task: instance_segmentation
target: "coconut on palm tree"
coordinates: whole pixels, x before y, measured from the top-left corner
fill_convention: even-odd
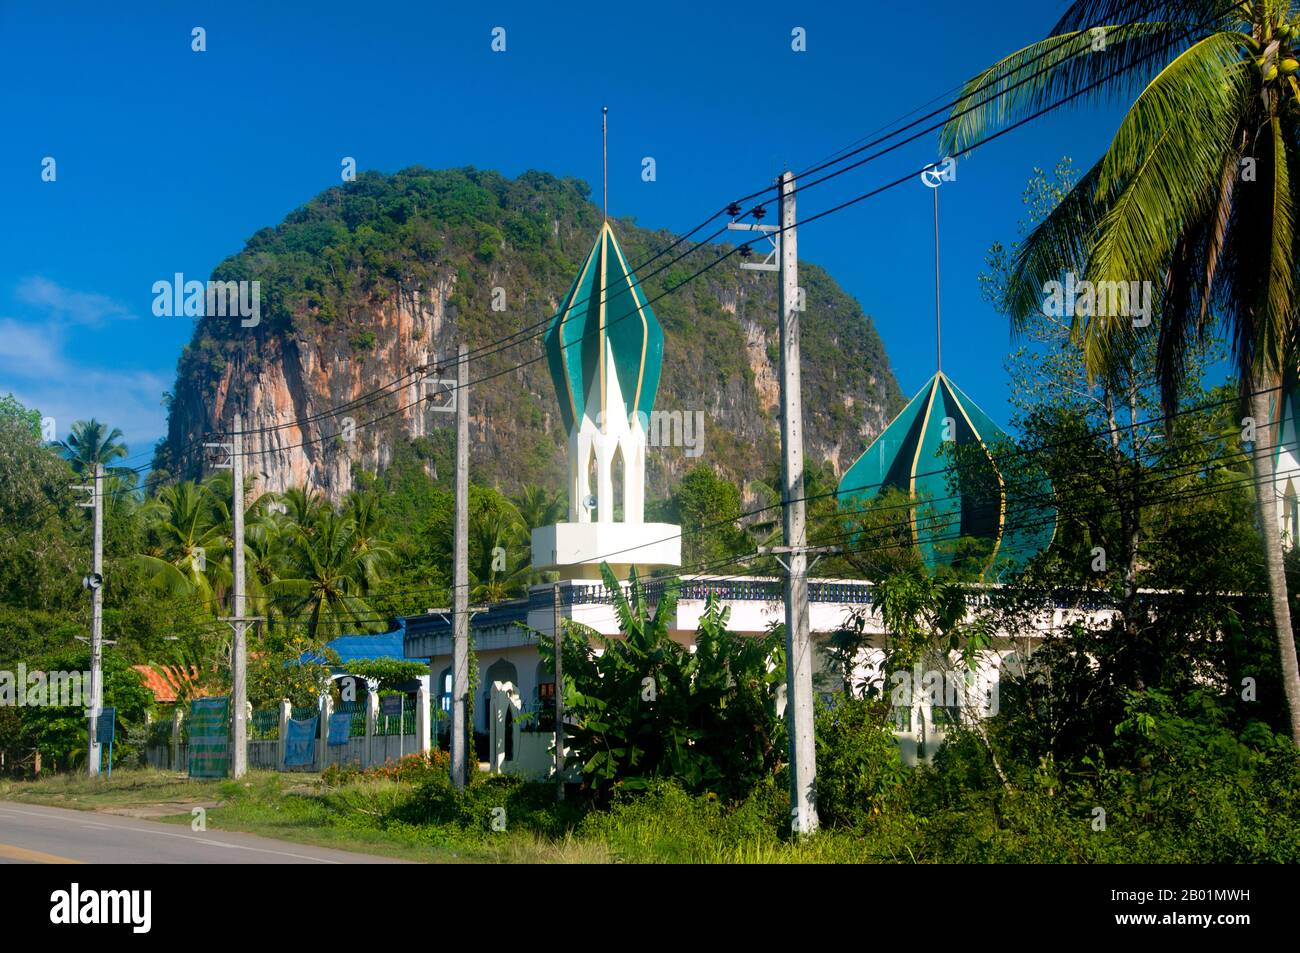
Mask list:
[[[1273,420],[1283,376],[1296,359],[1298,320],[1295,211],[1300,201],[1300,90],[1294,65],[1300,52],[1300,13],[1291,3],[1268,0],[1230,4],[1205,0],[1075,0],[1048,37],[999,61],[967,82],[941,137],[945,152],[960,156],[985,136],[1078,92],[1076,103],[1133,96],[1131,104],[1106,152],[1023,243],[1006,296],[1016,328],[1044,305],[1053,283],[1067,278],[1099,292],[1092,308],[1073,310],[1072,335],[1092,376],[1103,376],[1141,334],[1156,334],[1156,374],[1167,413],[1175,409],[1189,343],[1210,332],[1223,333],[1232,349],[1236,373],[1255,431],[1252,448],[1268,581],[1293,739],[1300,745],[1300,675],[1288,603],[1275,498],[1273,456],[1279,428]],[[1151,288],[1155,309],[1144,314],[1127,291]]]

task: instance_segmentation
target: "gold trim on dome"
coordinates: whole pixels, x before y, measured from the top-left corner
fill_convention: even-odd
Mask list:
[[[959,396],[952,391],[953,399],[992,466],[997,477],[999,486],[999,515],[998,532],[990,559],[981,573],[981,578],[993,567],[1002,542],[1004,529],[1006,501],[1005,482],[997,465],[988,447],[978,429],[970,419]]]
[[[608,422],[606,402],[606,352],[607,348],[606,335],[606,290],[608,281],[607,235],[609,228],[607,221],[603,222],[599,242],[601,263],[599,272],[600,282],[599,337],[600,416],[600,432],[607,433]]]
[[[571,296],[557,327],[557,335],[559,340],[564,382],[570,405],[575,428],[580,428],[580,422],[576,408],[576,401],[573,394],[568,362],[567,357],[568,345],[565,340],[564,331],[564,326],[573,310],[573,297]],[[592,263],[596,257],[597,247],[593,246],[573,291],[574,295],[581,293],[583,282],[590,269]]]
[[[624,273],[624,277],[642,323],[642,339],[641,352],[636,385],[629,411],[636,412],[639,407],[640,396],[644,381],[644,374],[648,344],[648,322],[645,315],[643,306],[638,299],[637,290],[632,281],[631,270],[611,229],[610,235],[621,266]]]
[[[928,425],[930,413],[937,388],[939,375],[932,379],[930,392],[922,418],[922,426],[918,438],[913,460],[909,474],[909,494],[914,502],[911,508],[911,522],[913,539],[919,550],[920,545],[919,534],[917,527],[917,507],[915,486],[916,480],[916,470]]]

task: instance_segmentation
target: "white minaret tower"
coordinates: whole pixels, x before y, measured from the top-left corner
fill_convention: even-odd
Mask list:
[[[546,348],[569,437],[569,521],[533,530],[532,545],[534,569],[559,571],[562,578],[600,578],[600,563],[607,562],[619,578],[625,578],[633,565],[641,569],[680,565],[680,528],[672,524],[644,523],[646,445],[648,424],[659,379],[663,346],[663,333],[605,217],[595,243],[546,336]]]

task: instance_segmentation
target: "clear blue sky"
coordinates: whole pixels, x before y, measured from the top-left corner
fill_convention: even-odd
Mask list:
[[[161,393],[172,388],[176,358],[191,334],[191,319],[153,316],[151,285],[178,272],[200,280],[252,235],[339,180],[341,157],[354,155],[360,169],[475,166],[514,175],[531,168],[584,178],[599,190],[599,109],[610,106],[610,211],[649,226],[684,231],[734,196],[766,184],[785,166],[802,168],[937,96],[1000,56],[1044,35],[1065,4],[1011,0],[970,5],[718,3],[598,4],[265,3],[0,4],[0,112],[5,118],[5,145],[0,156],[0,388],[56,417],[60,437],[73,419],[94,416],[123,427],[133,455],[147,451],[166,428]],[[1081,165],[1101,154],[1119,114],[1073,109],[1013,133],[970,158],[943,193],[944,370],[999,422],[1008,418],[1007,383],[1001,364],[1011,344],[1004,321],[980,301],[976,279],[989,243],[1014,237],[1024,183],[1035,165],[1049,168],[1066,153]],[[909,397],[934,370],[931,198],[919,180],[800,230],[800,257],[826,267],[874,319],[903,390]],[[932,136],[800,196],[800,215],[809,215],[939,157]],[[640,181],[643,156],[657,159],[657,182]],[[791,51],[792,28],[807,29],[807,52]],[[191,28],[206,29],[207,52],[191,51]],[[491,52],[491,31],[506,29],[507,52]],[[57,161],[57,182],[40,181],[45,156]]]

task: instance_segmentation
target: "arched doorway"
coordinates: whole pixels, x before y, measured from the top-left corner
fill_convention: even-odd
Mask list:
[[[516,666],[508,660],[503,658],[492,663],[487,669],[484,676],[484,703],[483,707],[485,723],[491,733],[492,703],[493,684],[497,682],[509,683],[517,692],[519,685],[518,672]],[[510,761],[514,760],[514,719],[513,710],[508,707],[505,714],[504,735],[505,760]]]

